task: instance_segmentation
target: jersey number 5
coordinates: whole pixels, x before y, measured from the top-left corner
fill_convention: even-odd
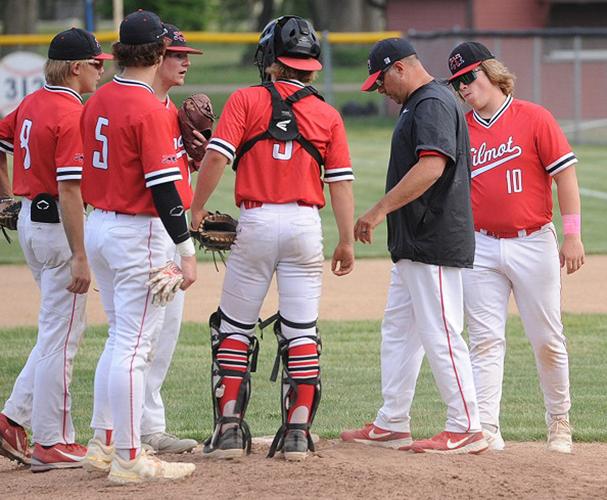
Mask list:
[[[522,187],[522,173],[521,169],[515,169],[513,170],[506,170],[507,190],[509,194],[522,192],[523,188]]]
[[[93,167],[101,169],[108,169],[107,157],[108,159],[108,138],[104,135],[102,131],[102,127],[109,125],[109,121],[107,118],[99,116],[97,122],[95,129],[95,139],[100,142],[102,147],[100,151],[94,151],[93,154],[93,160],[92,158]]]
[[[20,135],[20,147],[24,150],[23,165],[24,169],[28,170],[31,166],[31,158],[29,146],[29,142],[32,124],[32,120],[25,119],[22,124]]]

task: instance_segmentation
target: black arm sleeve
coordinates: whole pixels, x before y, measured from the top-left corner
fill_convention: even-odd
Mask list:
[[[188,227],[184,208],[179,194],[173,181],[151,186],[153,201],[160,218],[169,235],[176,245],[190,238],[190,233]]]

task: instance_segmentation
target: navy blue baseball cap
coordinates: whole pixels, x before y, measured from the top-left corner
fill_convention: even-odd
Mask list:
[[[451,81],[462,75],[471,71],[478,67],[483,61],[495,58],[486,46],[478,42],[464,42],[455,47],[450,54],[448,62],[452,75],[449,81]]]
[[[52,40],[49,46],[48,53],[48,59],[53,60],[74,61],[90,59],[105,60],[113,59],[113,55],[102,52],[101,46],[92,33],[79,28],[72,27],[71,29],[58,33]]]
[[[185,37],[181,30],[172,24],[164,23],[164,26],[167,31],[165,37],[170,40],[170,45],[166,49],[167,51],[176,52],[182,52],[194,54],[203,54],[203,51],[189,46],[188,45]]]
[[[126,16],[120,24],[120,43],[131,45],[139,45],[156,42],[167,35],[167,30],[160,19],[158,15],[152,12],[141,9]]]
[[[377,81],[381,74],[395,62],[406,57],[417,53],[411,43],[404,39],[400,38],[389,38],[377,42],[373,47],[369,55],[368,64],[369,77],[365,81],[361,87],[361,91],[373,91],[378,88]]]

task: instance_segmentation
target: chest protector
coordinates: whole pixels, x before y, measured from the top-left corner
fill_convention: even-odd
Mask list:
[[[311,86],[306,86],[283,100],[281,96],[275,87],[273,82],[266,82],[261,85],[271,94],[272,113],[268,129],[245,142],[237,152],[232,167],[235,172],[238,168],[238,164],[243,155],[249,151],[256,143],[262,140],[271,139],[285,142],[288,141],[296,141],[311,155],[321,168],[324,164],[324,160],[317,148],[308,140],[301,135],[298,129],[295,115],[292,108],[293,104],[300,100],[309,96],[314,96],[319,99],[324,101],[324,98],[320,95],[316,89]]]

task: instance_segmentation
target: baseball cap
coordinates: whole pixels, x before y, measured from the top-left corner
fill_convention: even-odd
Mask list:
[[[166,49],[167,51],[178,52],[182,52],[196,54],[202,54],[204,51],[187,46],[187,42],[181,30],[172,24],[164,23],[164,26],[167,31],[165,37],[169,39],[171,43]]]
[[[71,29],[58,33],[52,40],[49,46],[48,53],[48,59],[73,61],[89,59],[106,60],[114,58],[111,54],[103,53],[100,45],[93,34],[82,29],[72,27]]]
[[[167,34],[167,31],[157,14],[141,9],[126,16],[120,24],[120,43],[131,45],[139,45],[156,42]]]
[[[483,61],[494,58],[493,54],[489,51],[487,47],[478,42],[464,42],[455,47],[450,54],[448,62],[452,75],[449,81],[453,80],[461,75],[471,71],[480,65]]]
[[[379,41],[375,44],[369,54],[368,65],[369,76],[365,81],[361,87],[361,91],[373,91],[377,89],[377,80],[383,72],[395,62],[406,57],[417,53],[411,43],[404,39],[400,38],[390,38]]]

